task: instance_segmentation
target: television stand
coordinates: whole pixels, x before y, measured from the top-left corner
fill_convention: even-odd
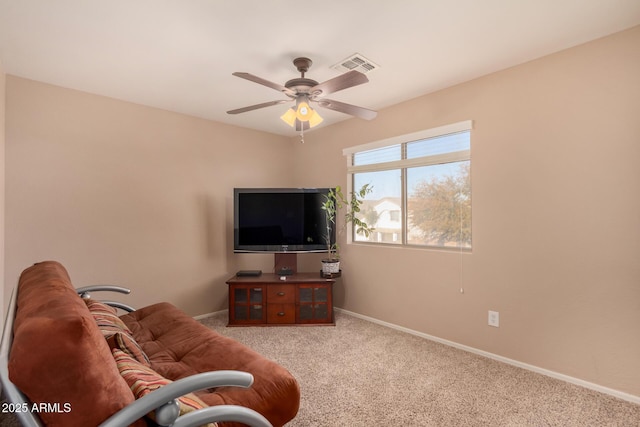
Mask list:
[[[336,280],[329,278],[323,278],[317,273],[294,273],[288,276],[282,276],[271,273],[263,273],[260,277],[235,276],[226,281],[229,287],[229,326],[250,326],[254,325],[265,326],[306,325],[335,325],[333,307],[332,288]]]

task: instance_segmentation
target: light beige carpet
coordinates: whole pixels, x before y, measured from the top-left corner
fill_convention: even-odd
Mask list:
[[[226,314],[202,320],[204,324],[227,336],[233,337],[286,367],[299,381],[302,396],[299,414],[287,427],[426,426],[640,426],[640,406],[596,392],[369,322],[341,313],[336,313],[336,327],[226,327]]]
[[[299,414],[287,427],[326,427],[393,426],[397,427],[520,426],[581,426],[640,427],[640,406],[570,384],[436,343],[343,314],[336,313],[336,327],[268,327],[228,328],[226,314],[204,319],[202,323],[227,336],[233,337],[288,368],[299,381],[302,394]],[[15,418],[8,414],[0,414],[0,427],[18,426]]]

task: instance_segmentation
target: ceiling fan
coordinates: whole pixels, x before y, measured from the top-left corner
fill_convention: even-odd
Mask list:
[[[353,70],[321,83],[311,79],[305,78],[305,74],[313,63],[309,58],[301,57],[293,60],[293,64],[301,74],[301,77],[289,80],[283,86],[244,72],[234,72],[232,75],[272,88],[281,92],[291,99],[271,101],[241,108],[227,111],[228,114],[237,114],[284,103],[295,101],[295,106],[287,110],[281,119],[298,131],[304,131],[319,124],[323,119],[310,105],[315,104],[321,107],[358,117],[367,120],[371,120],[376,117],[377,112],[369,109],[325,98],[323,96],[368,82],[368,78],[358,71]]]

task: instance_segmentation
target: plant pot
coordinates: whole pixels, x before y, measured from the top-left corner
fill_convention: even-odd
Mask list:
[[[340,263],[339,259],[323,259],[322,262],[322,270],[323,274],[334,274],[339,272],[340,270]]]

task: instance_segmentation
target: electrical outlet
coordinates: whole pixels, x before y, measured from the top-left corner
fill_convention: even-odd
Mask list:
[[[488,314],[488,325],[491,326],[495,327],[499,327],[499,312],[495,311],[489,311]]]

